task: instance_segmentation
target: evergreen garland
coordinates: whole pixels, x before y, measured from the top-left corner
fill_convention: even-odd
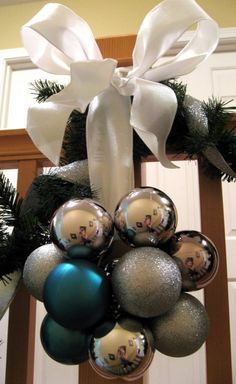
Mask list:
[[[178,107],[171,131],[167,140],[167,150],[170,152],[183,153],[190,159],[197,156],[207,174],[211,177],[220,177],[224,180],[233,181],[236,179],[221,171],[211,164],[205,156],[203,151],[209,146],[215,146],[219,151],[231,168],[236,171],[236,138],[235,129],[228,129],[227,124],[230,119],[230,114],[228,111],[227,102],[213,98],[209,99],[208,102],[203,102],[202,107],[208,120],[208,131],[205,132],[195,129],[190,130],[186,122],[185,114],[184,101],[186,93],[186,85],[173,79],[174,80],[162,81],[164,85],[168,86],[175,92],[178,103]],[[86,124],[87,110],[84,114],[74,110],[69,117],[64,138],[63,147],[63,156],[61,160],[61,164],[67,164],[77,160],[82,160],[87,158],[86,142]],[[58,92],[63,89],[63,85],[58,86],[58,83],[48,82],[43,82],[39,80],[35,84],[35,90],[36,98],[41,101],[45,101],[46,97]],[[134,144],[133,156],[136,161],[146,157],[151,154],[149,149],[133,130]]]
[[[45,225],[49,225],[53,214],[59,207],[67,201],[74,198],[78,199],[91,198],[96,198],[97,196],[96,192],[92,190],[90,186],[79,183],[73,183],[66,180],[58,177],[52,174],[47,175],[42,175],[36,178],[33,182],[24,200],[22,208],[23,212],[31,212],[39,218],[40,222]]]

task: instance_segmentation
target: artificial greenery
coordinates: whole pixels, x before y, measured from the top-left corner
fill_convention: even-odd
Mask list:
[[[48,80],[44,80],[38,79],[40,80],[36,80],[30,84],[31,86],[31,92],[34,96],[38,103],[43,102],[44,102],[51,96],[61,91],[64,87],[64,85],[58,83],[54,81],[54,82]]]
[[[95,199],[97,196],[96,191],[93,191],[90,186],[67,181],[54,175],[52,170],[52,174],[42,175],[36,178],[30,187],[24,200],[20,199],[14,188],[6,177],[0,173],[0,278],[3,282],[7,282],[8,275],[18,269],[22,269],[26,259],[32,251],[42,245],[50,242],[50,234],[49,226],[53,213],[65,202],[73,198],[77,198],[82,199],[86,197]]]
[[[22,214],[21,210],[22,204],[22,200],[19,196],[14,188],[7,178],[0,172],[0,279],[4,282],[8,280],[8,275],[18,269],[22,269],[25,261],[28,256],[33,250],[41,245],[46,243],[49,239],[47,228],[46,228],[39,222],[38,218],[32,215],[32,213]]]
[[[15,189],[10,182],[5,176],[3,173],[0,173],[0,222],[3,227],[6,226],[14,226],[15,222],[18,218],[22,200],[19,196]]]
[[[86,135],[86,127],[87,109],[84,114],[77,111],[78,110],[73,110],[68,120],[63,142],[62,148],[63,150],[63,154],[60,160],[60,165],[71,163],[78,160],[82,160],[87,159]]]
[[[185,154],[186,158],[192,159],[197,156],[207,174],[211,177],[221,177],[223,180],[234,181],[235,178],[221,171],[209,162],[204,152],[208,146],[215,146],[220,153],[231,168],[235,171],[236,165],[236,138],[234,129],[228,129],[227,125],[230,118],[230,114],[228,110],[227,103],[219,99],[212,98],[207,101],[202,103],[202,108],[208,120],[208,130],[190,129],[186,120],[184,103],[186,92],[186,85],[175,80],[162,81],[162,83],[170,87],[175,92],[178,103],[178,109],[173,124],[172,129],[167,141],[167,150],[170,152]],[[66,164],[78,160],[82,160],[87,158],[86,142],[86,123],[87,111],[83,114],[74,109],[69,118],[63,144],[63,156],[61,160],[61,164]],[[38,100],[45,100],[47,96],[59,92],[63,87],[62,85],[58,86],[57,83],[37,81],[34,88],[36,96]],[[135,160],[139,160],[150,155],[150,151],[137,134],[133,130],[134,140],[134,146],[133,155]]]
[[[52,173],[48,174],[39,176],[35,179],[30,187],[22,205],[22,212],[31,212],[39,218],[40,222],[45,225],[49,225],[53,214],[59,207],[67,201],[74,198],[80,199],[89,198],[96,198],[97,196],[96,192],[92,190],[90,186],[79,183],[73,183],[66,180],[58,177]]]

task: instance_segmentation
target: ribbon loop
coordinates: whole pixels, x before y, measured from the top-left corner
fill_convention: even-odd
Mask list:
[[[117,62],[112,59],[103,60],[101,53],[90,28],[86,22],[65,6],[54,3],[48,4],[22,28],[23,42],[33,62],[43,70],[57,74],[70,74],[72,80],[60,93],[49,98],[44,105],[30,107],[28,115],[28,131],[33,141],[52,162],[58,162],[66,121],[73,108],[83,112],[89,104],[86,132],[87,136],[89,170],[92,186],[101,191],[101,203],[111,212],[120,197],[133,187],[132,150],[132,128],[134,128],[140,137],[164,166],[174,168],[173,164],[168,159],[165,152],[165,144],[173,122],[177,108],[177,101],[173,90],[156,82],[179,76],[190,72],[215,49],[218,41],[217,25],[197,4],[194,0],[164,0],[147,14],[140,27],[133,53],[133,68],[116,68]],[[195,35],[177,56],[165,64],[158,61],[189,27],[195,23],[198,25]],[[133,104],[130,103],[130,96],[133,96]]]
[[[84,60],[102,60],[102,56],[99,48],[95,40],[92,32],[88,24],[71,10],[65,6],[55,3],[49,3],[44,6],[30,21],[23,26],[21,31],[23,43],[29,54],[32,61],[40,68],[47,72],[58,74],[66,74],[70,73],[70,64],[75,61]]]

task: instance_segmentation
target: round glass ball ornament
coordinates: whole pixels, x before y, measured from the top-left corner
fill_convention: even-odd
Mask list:
[[[72,199],[61,206],[54,214],[51,223],[51,239],[60,249],[68,251],[68,256],[72,258],[89,258],[94,254],[99,255],[106,251],[112,242],[113,236],[113,220],[109,213],[100,205],[89,199],[79,200],[81,199]]]
[[[84,259],[80,259],[61,263],[51,271],[44,285],[44,304],[48,313],[56,322],[65,327],[71,329],[84,329],[92,327],[102,320],[106,313],[111,299],[111,290],[110,283],[103,270],[99,268],[94,264]]]
[[[207,338],[209,325],[208,316],[204,307],[198,299],[191,295],[186,293],[182,293],[179,299],[172,309],[162,316],[154,318],[149,326],[150,329],[153,335],[155,348],[160,352],[171,357],[182,357],[187,356],[195,352],[200,348]]]
[[[185,291],[190,291],[203,288],[211,282],[217,273],[219,264],[219,256],[216,248],[213,242],[203,234],[197,231],[179,231],[172,237],[168,251],[169,254],[174,257],[180,269],[182,276],[182,289]]]
[[[65,260],[65,253],[53,244],[52,243],[43,245],[37,248],[30,254],[26,260],[23,271],[23,277],[24,283],[30,294],[40,301],[43,301],[43,290],[44,284],[49,274],[53,268]]]
[[[76,365],[88,360],[89,356],[88,350],[89,350],[90,335],[82,331],[72,330],[65,328],[57,323],[48,315],[46,315],[42,323],[40,333],[41,342],[44,349],[47,354],[54,360],[60,363],[68,365]]]
[[[120,238],[130,245],[135,247],[144,246],[151,246],[155,247],[159,244],[166,242],[174,233],[177,225],[177,212],[174,204],[170,198],[163,192],[155,188],[149,187],[143,187],[141,188],[137,188],[132,191],[121,199],[116,208],[114,216],[114,222]]]
[[[112,284],[115,297],[123,310],[129,314],[140,317],[147,318],[158,316],[166,312],[175,304],[179,297],[181,290],[182,283],[181,274],[179,269],[173,258],[160,249],[151,247],[140,247],[131,250],[121,257],[114,269],[112,275]]]
[[[114,379],[118,377],[130,381],[135,380],[143,375],[150,364],[154,355],[153,350],[149,341],[149,337],[144,330],[135,332],[126,330],[118,324],[106,335],[100,338],[92,337],[89,351],[90,353],[90,357],[89,361],[93,369],[101,376],[107,379]]]

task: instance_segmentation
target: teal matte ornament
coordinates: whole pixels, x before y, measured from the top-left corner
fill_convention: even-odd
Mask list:
[[[95,327],[93,328],[91,332],[94,337],[97,338],[103,337],[107,334],[115,327],[116,323],[115,321],[111,319],[105,318],[104,320]]]
[[[84,259],[80,259],[61,263],[50,273],[45,283],[44,290],[44,304],[50,316],[61,325],[70,329],[82,329],[89,328],[101,321],[105,315],[109,306],[111,297],[111,289],[109,281],[103,270],[98,267],[94,264]]]
[[[90,248],[83,245],[74,245],[68,249],[67,254],[70,259],[75,259],[79,258],[90,259],[90,261],[92,260],[93,252],[94,251]]]
[[[88,350],[90,339],[90,335],[82,331],[75,330],[71,330],[63,327],[57,323],[47,314],[42,322],[40,334],[41,340],[42,345],[46,353],[54,360],[60,363],[68,365],[76,365],[88,360]]]

